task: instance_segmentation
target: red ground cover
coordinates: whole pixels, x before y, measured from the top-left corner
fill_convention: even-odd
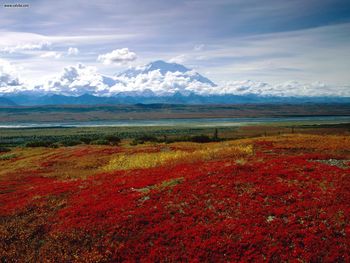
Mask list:
[[[33,174],[16,179],[0,181],[1,199],[0,203],[1,225],[0,250],[3,260],[72,262],[117,262],[121,261],[134,262],[263,262],[350,262],[350,170],[313,161],[330,157],[322,154],[284,153],[280,149],[277,155],[272,143],[256,143],[256,153],[244,164],[237,164],[231,160],[224,160],[136,170],[104,173],[85,179],[62,181]]]

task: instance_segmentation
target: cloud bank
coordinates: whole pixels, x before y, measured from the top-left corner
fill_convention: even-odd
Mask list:
[[[304,83],[296,81],[289,81],[281,83],[275,84],[270,84],[265,82],[261,82],[248,80],[246,81],[235,81],[224,83],[220,88],[220,94],[226,94],[245,95],[252,94],[260,96],[294,97],[350,97],[350,86],[336,86],[328,85],[322,82]]]
[[[217,85],[193,70],[188,69],[182,65],[161,61],[157,61],[141,67],[130,68],[122,73],[114,76],[106,76],[99,73],[96,67],[79,64],[73,66],[65,67],[62,72],[42,84],[29,84],[19,78],[15,67],[6,61],[0,59],[0,95],[7,95],[17,93],[30,93],[36,95],[59,94],[70,96],[77,96],[85,94],[89,94],[97,96],[114,96],[118,95],[139,96],[170,96],[179,93],[183,95],[195,94],[204,96],[219,95],[248,95],[286,97],[350,97],[350,86],[334,86],[325,84],[320,82],[306,83],[291,81],[274,84],[263,82],[249,80],[243,81],[233,81],[222,83]]]

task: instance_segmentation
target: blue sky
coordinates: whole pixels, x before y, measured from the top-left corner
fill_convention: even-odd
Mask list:
[[[244,80],[262,81],[274,84],[288,81],[313,82],[320,82],[332,85],[350,85],[350,1],[346,0],[211,0],[136,0],[110,1],[62,0],[60,1],[26,1],[30,6],[26,8],[5,8],[3,4],[22,3],[18,1],[3,1],[0,10],[0,56],[2,63],[10,63],[11,67],[24,79],[30,82],[39,82],[52,77],[65,67],[79,63],[95,67],[103,74],[112,75],[128,67],[141,65],[159,59],[181,63],[201,73],[217,83]],[[110,52],[128,48],[125,54]]]

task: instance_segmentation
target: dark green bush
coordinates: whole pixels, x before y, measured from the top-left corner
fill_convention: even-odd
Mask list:
[[[53,143],[48,147],[53,148],[59,148],[60,146],[60,144],[58,143]]]
[[[142,136],[141,136],[137,138],[139,141],[150,142],[158,142],[158,138],[154,136],[148,135],[144,135]]]
[[[133,139],[131,143],[130,144],[131,146],[135,146],[139,144],[143,144],[144,142],[145,141],[141,141],[137,139]]]
[[[110,142],[108,140],[104,139],[97,139],[99,140],[95,140],[90,143],[90,144],[97,145],[110,145]]]
[[[94,140],[90,137],[82,137],[81,136],[80,141],[85,144],[89,144]]]
[[[197,135],[199,136],[194,136],[190,138],[190,141],[198,143],[207,143],[213,141],[213,139],[206,135]]]
[[[59,142],[59,144],[61,144],[63,146],[73,146],[78,145],[82,143],[80,140],[68,139],[66,139]]]
[[[110,145],[118,145],[121,141],[121,140],[118,136],[114,135],[106,135],[104,139],[109,142]]]
[[[55,142],[49,141],[30,141],[26,143],[25,146],[28,147],[49,147]]]
[[[158,140],[158,138],[154,136],[148,135],[145,135],[138,137],[133,140],[130,145],[144,144],[146,142],[160,142],[163,140]]]

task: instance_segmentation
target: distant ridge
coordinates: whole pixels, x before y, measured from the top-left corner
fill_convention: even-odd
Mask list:
[[[207,104],[286,104],[325,103],[350,103],[350,98],[348,97],[343,98],[333,97],[263,97],[255,95],[221,95],[203,96],[194,94],[184,95],[177,93],[171,96],[135,96],[119,95],[111,97],[100,97],[87,94],[79,96],[50,95],[40,96],[18,95],[0,98],[0,106],[9,106],[22,105],[26,106],[45,105],[106,105],[129,104],[152,104],[156,103],[171,104],[188,104],[192,105]]]
[[[0,97],[0,106],[16,106],[17,104],[10,99],[2,97]]]

